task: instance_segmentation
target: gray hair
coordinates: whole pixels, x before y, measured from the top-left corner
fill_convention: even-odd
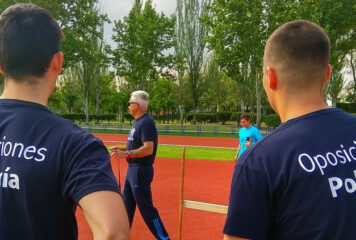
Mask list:
[[[147,110],[148,104],[149,94],[147,92],[140,90],[139,90],[131,93],[130,102],[138,102],[142,110]]]

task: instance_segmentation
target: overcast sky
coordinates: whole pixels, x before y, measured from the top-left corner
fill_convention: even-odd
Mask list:
[[[105,39],[108,44],[113,45],[111,38],[112,34],[112,29],[114,25],[114,20],[123,19],[124,16],[127,16],[132,7],[135,0],[99,0],[99,3],[102,9],[102,11],[106,13],[112,22],[111,24],[107,24],[104,29],[104,35]],[[153,5],[158,13],[163,12],[167,16],[169,16],[175,12],[176,6],[176,0],[152,0]]]

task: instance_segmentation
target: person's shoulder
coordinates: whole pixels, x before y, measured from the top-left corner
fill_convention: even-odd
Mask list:
[[[356,116],[355,114],[351,114],[341,109],[335,109],[335,114],[339,115],[346,119],[353,121],[356,121]]]
[[[74,123],[64,118],[53,113],[52,116],[51,116],[56,137],[57,136],[61,136],[61,138],[76,142],[89,141],[94,141],[98,139],[86,130]]]
[[[153,119],[150,115],[146,113],[146,114],[143,115],[142,118],[141,124],[146,125],[155,125],[155,123]]]
[[[259,132],[260,131],[258,127],[251,125],[253,126],[251,126],[253,131],[258,131]]]

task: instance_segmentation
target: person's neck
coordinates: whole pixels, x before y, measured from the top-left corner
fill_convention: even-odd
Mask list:
[[[38,82],[37,84],[32,85],[26,81],[22,82],[17,82],[14,80],[8,79],[4,81],[4,89],[2,94],[0,97],[2,99],[10,99],[21,100],[31,102],[38,103],[42,105],[47,106],[48,100],[48,93],[47,86]],[[37,80],[41,82],[41,79]]]
[[[328,108],[327,104],[324,101],[323,97],[321,95],[321,97],[316,95],[312,96],[313,95],[300,95],[294,98],[286,98],[282,101],[280,101],[281,103],[278,107],[278,114],[280,115],[281,121],[281,122],[285,122],[294,118],[296,118],[305,115],[309,113]]]
[[[146,112],[147,111],[140,111],[136,113],[134,117],[136,120],[143,116]]]

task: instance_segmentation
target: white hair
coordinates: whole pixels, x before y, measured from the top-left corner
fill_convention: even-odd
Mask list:
[[[130,102],[138,102],[142,110],[147,110],[148,104],[149,94],[147,92],[140,90],[139,90],[131,93]]]

